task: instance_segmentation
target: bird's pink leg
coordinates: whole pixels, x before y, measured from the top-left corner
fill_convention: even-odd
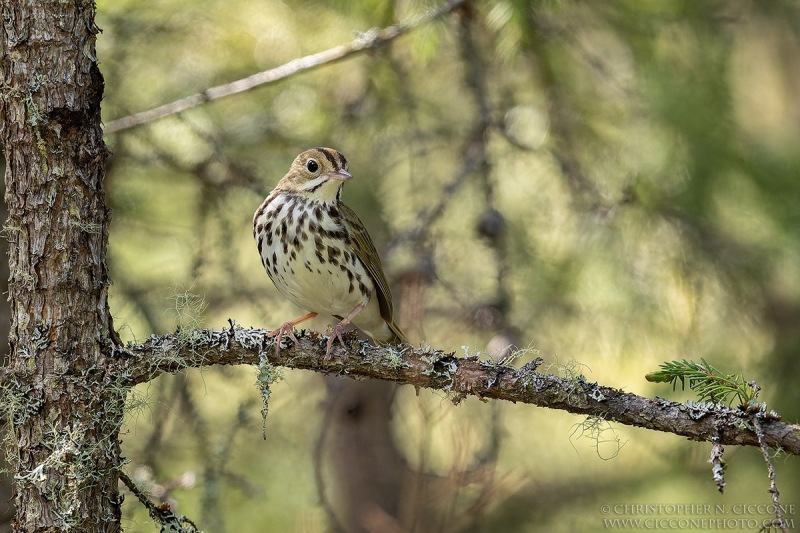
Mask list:
[[[358,313],[366,306],[367,302],[365,301],[360,303],[346,316],[337,324],[333,328],[333,330],[328,339],[325,360],[329,359],[334,340],[337,339],[344,348],[345,344],[341,334],[345,331],[345,328]]]
[[[295,326],[305,321],[316,317],[319,314],[315,312],[309,312],[307,314],[281,325],[278,329],[274,330],[267,334],[267,337],[277,337],[275,344],[275,350],[276,356],[280,354],[280,344],[283,337],[288,335],[297,345],[298,341],[293,331]]]

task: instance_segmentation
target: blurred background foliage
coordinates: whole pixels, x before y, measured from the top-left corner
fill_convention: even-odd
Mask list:
[[[273,328],[299,313],[276,292],[261,267],[252,237],[251,214],[299,152],[313,146],[333,146],[346,154],[356,179],[346,185],[344,198],[364,220],[382,254],[398,307],[399,319],[415,342],[486,357],[522,347],[515,365],[542,356],[550,373],[573,374],[639,394],[685,400],[691,395],[643,380],[662,360],[705,358],[717,367],[759,381],[763,399],[789,422],[799,419],[800,314],[800,7],[795,1],[476,1],[379,49],[108,137],[112,151],[107,189],[114,216],[110,235],[111,307],[124,340],[133,340],[182,327],[226,327],[228,317],[245,326]],[[428,475],[419,517],[402,523],[416,531],[588,531],[602,528],[600,505],[622,503],[770,503],[765,468],[757,449],[729,449],[726,494],[717,494],[707,462],[710,445],[532,407],[466,400],[455,407],[444,394],[400,388],[391,397],[391,436],[410,467]],[[318,374],[290,370],[273,388],[265,442],[261,437],[260,403],[253,368],[208,368],[156,380],[133,393],[123,448],[132,477],[208,531],[322,531],[336,527],[335,467],[324,455],[327,393]],[[106,122],[353,40],[359,32],[423,13],[433,2],[221,0],[97,0],[100,65],[107,84],[102,113]],[[785,504],[800,503],[798,461],[778,459],[778,481]],[[127,495],[124,527],[129,531],[157,531],[142,507]]]

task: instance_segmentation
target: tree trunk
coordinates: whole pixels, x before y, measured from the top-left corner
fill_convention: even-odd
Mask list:
[[[126,389],[115,386],[104,353],[110,331],[107,297],[108,281],[106,262],[108,211],[105,203],[103,183],[107,153],[100,125],[100,104],[104,86],[95,55],[94,1],[90,0],[2,0],[2,136],[6,157],[6,200],[10,214],[4,229],[9,242],[11,326],[10,333],[11,360],[2,402],[13,425],[12,437],[19,456],[9,458],[15,468],[17,482],[15,531],[118,531],[120,527],[120,499],[117,487],[120,458],[118,434],[122,419]]]
[[[347,533],[367,533],[403,531],[401,512],[407,467],[391,436],[391,411],[396,385],[376,380],[357,381],[331,376],[325,378],[328,394],[326,431],[321,444],[334,474],[334,482],[329,495],[333,514]]]
[[[10,467],[7,460],[5,447],[0,447],[0,533],[9,533],[11,529],[11,522],[14,516],[13,495],[13,478],[10,474]],[[8,333],[10,322],[10,312],[7,302],[0,300],[0,368],[8,366]],[[8,258],[8,241],[4,238],[0,238],[0,292],[8,294],[8,280],[9,276],[8,263],[4,258]],[[0,406],[0,442],[5,442],[9,429],[4,410]],[[6,220],[8,215],[5,203],[0,203],[0,220]]]

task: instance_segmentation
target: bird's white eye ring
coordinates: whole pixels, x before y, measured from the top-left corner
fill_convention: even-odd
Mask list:
[[[307,170],[313,173],[316,173],[319,169],[319,165],[315,159],[309,159],[306,164],[306,166]]]

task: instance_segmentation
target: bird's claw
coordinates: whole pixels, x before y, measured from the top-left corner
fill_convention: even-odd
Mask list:
[[[338,339],[342,347],[345,347],[345,343],[342,335],[345,331],[345,327],[341,323],[337,323],[334,327],[328,338],[326,352],[323,360],[328,361],[330,358],[330,353],[333,346],[334,341]]]
[[[281,343],[284,337],[287,336],[297,345],[299,342],[294,333],[294,324],[291,322],[286,322],[279,327],[278,329],[274,330],[267,334],[267,337],[276,337],[275,342],[275,354],[277,357],[280,353],[281,347]]]

